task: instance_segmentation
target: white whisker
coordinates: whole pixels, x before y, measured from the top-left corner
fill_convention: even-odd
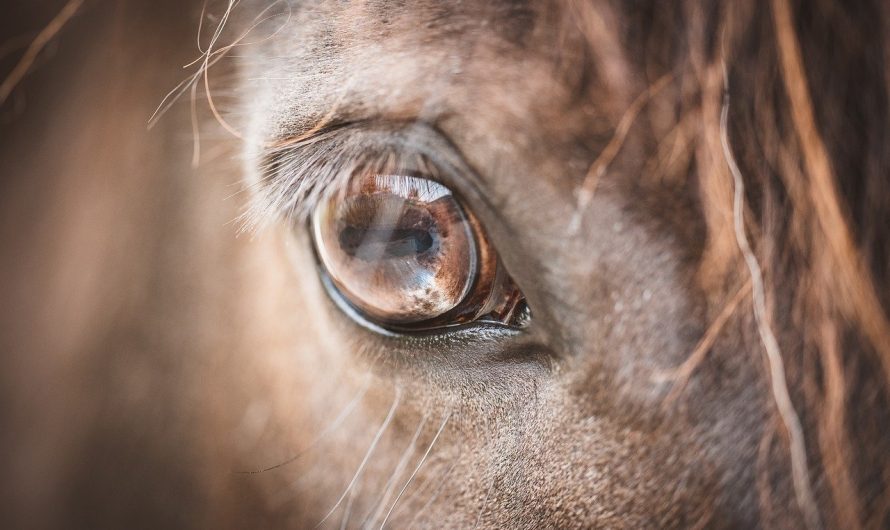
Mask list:
[[[372,506],[371,511],[367,514],[362,523],[362,527],[371,527],[381,514],[395,488],[398,477],[400,477],[415,449],[416,443],[425,426],[428,417],[424,414],[413,436],[396,466],[394,470],[384,487],[384,492],[380,499]]]
[[[341,519],[340,530],[346,530],[350,517],[354,500],[358,493],[361,487],[361,483],[357,483],[351,490]]]
[[[414,515],[414,516],[405,527],[411,527],[420,515],[436,500],[458,462],[461,455],[458,455],[452,462],[442,475],[441,479],[439,483],[428,500],[426,502]]]
[[[418,463],[408,480],[402,488],[396,498],[383,520],[379,528],[383,529],[387,521],[404,493],[425,462],[435,444],[448,422],[451,416],[451,412],[449,411],[444,418],[442,423],[433,439],[427,448],[426,451]]]
[[[235,472],[238,474],[257,474],[267,472],[287,465],[295,461],[315,447],[320,442],[340,426],[345,419],[350,415],[366,394],[371,383],[371,379],[367,378],[351,401],[347,404],[335,419],[326,427],[303,449],[293,456],[280,463],[259,470]]]

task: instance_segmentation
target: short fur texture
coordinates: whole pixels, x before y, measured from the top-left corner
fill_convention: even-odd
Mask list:
[[[702,2],[576,0],[440,2],[250,0],[189,5],[182,2],[87,1],[61,30],[55,58],[44,51],[2,108],[3,313],[0,445],[8,477],[0,493],[0,520],[4,527],[333,527],[650,528],[884,528],[890,525],[890,406],[890,293],[889,8],[881,2],[767,0]],[[478,216],[535,313],[529,330],[518,333],[484,327],[420,336],[382,336],[343,314],[321,286],[304,217],[359,167],[381,168],[417,166],[450,186]],[[18,4],[4,39],[47,22],[62,5]]]

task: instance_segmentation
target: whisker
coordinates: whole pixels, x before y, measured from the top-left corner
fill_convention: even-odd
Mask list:
[[[411,527],[417,519],[438,497],[447,482],[448,479],[459,461],[460,455],[458,455],[445,471],[442,475],[442,478],[430,497],[427,501],[415,514],[405,527]]]
[[[393,472],[384,487],[384,493],[373,506],[362,522],[362,527],[370,527],[382,513],[383,508],[388,502],[390,497],[394,491],[397,479],[402,473],[415,449],[416,443],[426,424],[428,417],[424,414],[410,442],[403,453]]]
[[[417,474],[425,462],[436,442],[446,426],[451,416],[450,410],[446,415],[440,427],[415,468],[412,474],[400,491],[392,505],[383,520],[379,528],[383,529],[388,519],[397,505],[402,496]]]
[[[319,443],[331,433],[339,427],[345,419],[349,416],[366,394],[370,386],[371,379],[367,378],[358,392],[354,397],[343,409],[335,419],[303,449],[293,456],[282,462],[259,470],[236,471],[235,474],[247,475],[264,473],[287,465],[297,460],[310,451]]]
[[[354,500],[358,493],[361,488],[361,484],[357,483],[352,489],[349,494],[345,508],[341,519],[340,530],[345,530],[347,527],[349,521]]]
[[[398,510],[394,511],[394,516],[407,505],[410,505],[411,502],[425,493],[432,485],[435,480],[431,477],[424,477],[412,491],[407,495],[403,499]],[[434,461],[436,461],[438,455],[434,455],[427,461],[427,466],[432,466]]]
[[[346,489],[335,504],[330,510],[319,522],[314,528],[320,527],[337,509],[348,494],[362,473],[366,465],[377,446],[383,434],[388,427],[395,414],[401,398],[401,389],[396,387],[393,403],[385,419],[376,433],[374,438],[355,474]]]

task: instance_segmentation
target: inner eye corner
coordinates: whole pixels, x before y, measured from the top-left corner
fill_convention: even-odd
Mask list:
[[[528,326],[532,315],[524,295],[506,270],[478,219],[451,189],[431,176],[409,173],[363,171],[353,175],[343,190],[317,205],[310,218],[310,228],[316,257],[329,285],[350,308],[349,316],[359,317],[386,331],[400,333],[443,331],[473,323],[522,329]]]

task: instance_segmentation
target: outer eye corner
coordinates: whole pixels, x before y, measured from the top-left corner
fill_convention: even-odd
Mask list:
[[[447,187],[432,179],[400,172],[383,174],[364,172],[353,176],[345,190],[318,205],[311,218],[311,229],[317,257],[331,285],[359,315],[384,329],[401,332],[429,331],[475,322],[522,328],[528,325],[531,315],[524,296],[507,272],[477,219],[464,207]]]

